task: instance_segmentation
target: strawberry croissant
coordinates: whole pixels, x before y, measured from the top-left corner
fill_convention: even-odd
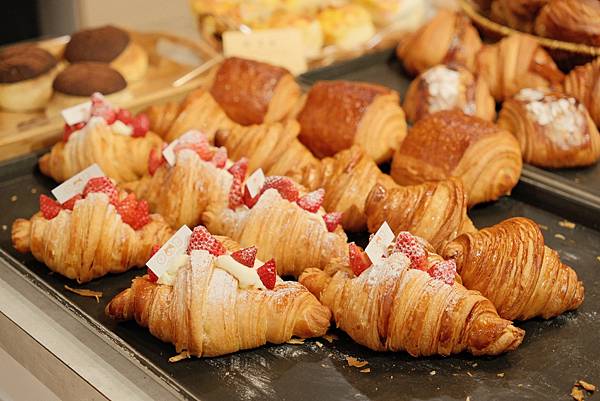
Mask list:
[[[78,194],[62,205],[45,195],[40,196],[40,212],[35,214],[31,219],[17,219],[12,225],[12,243],[19,252],[31,252],[36,259],[46,264],[51,270],[82,283],[107,274],[123,272],[133,267],[144,265],[154,244],[163,244],[173,233],[161,216],[148,214],[148,205],[143,201],[139,201],[132,195],[118,194],[114,185],[106,176],[89,180],[82,194]]]

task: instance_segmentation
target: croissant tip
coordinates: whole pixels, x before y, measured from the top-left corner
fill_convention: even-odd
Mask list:
[[[38,161],[38,165],[40,170],[44,175],[49,176],[50,174],[50,153],[45,153],[47,154],[42,155]]]
[[[30,220],[20,218],[15,220],[12,226],[12,230],[11,234],[13,247],[20,253],[26,253],[30,251],[30,238],[31,224]]]

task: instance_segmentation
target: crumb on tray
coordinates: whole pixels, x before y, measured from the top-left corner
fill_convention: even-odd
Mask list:
[[[367,361],[361,361],[354,357],[350,356],[346,356],[346,358],[345,358],[349,366],[358,368],[362,368],[367,365],[368,365],[369,362]]]
[[[363,373],[370,373],[371,369],[369,368],[364,368],[366,369],[361,369],[360,372]]]
[[[13,202],[16,202],[18,199],[17,195],[12,195],[10,199],[12,203]]]
[[[559,226],[570,229],[574,229],[576,227],[575,223],[571,222],[567,220],[561,220],[563,221],[559,221],[558,224]]]
[[[429,374],[432,376],[436,375],[436,371],[434,370],[432,370]]]
[[[292,338],[286,342],[287,344],[298,345],[303,345],[305,340],[306,339],[300,338]]]
[[[328,334],[323,335],[322,338],[326,340],[330,343],[334,342],[333,341],[338,339],[337,335],[328,333]]]
[[[87,289],[80,289],[72,288],[67,285],[64,285],[64,288],[69,291],[81,296],[88,297],[92,297],[96,298],[97,303],[99,303],[99,299],[103,296],[103,293],[99,291],[95,291]]]
[[[505,373],[501,372],[502,373],[497,373],[497,377],[503,378],[505,375]]]
[[[565,240],[566,238],[565,236],[559,233],[555,234],[554,237],[558,239]]]

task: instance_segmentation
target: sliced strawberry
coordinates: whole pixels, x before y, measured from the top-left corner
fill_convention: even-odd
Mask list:
[[[243,184],[242,180],[234,176],[230,189],[229,194],[228,200],[229,198],[229,208],[234,210],[243,204],[243,187],[242,189]]]
[[[440,261],[435,263],[429,268],[428,272],[430,276],[434,278],[442,281],[449,285],[453,285],[457,271],[456,262],[452,259],[448,260]]]
[[[117,112],[116,115],[116,119],[128,125],[132,123],[133,119],[133,117],[130,111],[129,110],[120,108]]]
[[[152,148],[149,154],[148,161],[148,171],[151,176],[153,176],[160,166],[165,163],[165,160],[160,150],[156,148]]]
[[[276,282],[277,274],[276,263],[274,259],[271,259],[263,265],[256,270],[262,282],[267,289],[274,289]]]
[[[95,116],[103,118],[106,122],[109,125],[115,122],[117,118],[117,113],[110,103],[99,93],[94,93],[91,97],[91,104],[92,102],[90,113],[91,116]]]
[[[219,147],[216,152],[215,152],[211,161],[211,163],[215,165],[218,168],[224,168],[226,164],[228,158],[227,151],[225,147]]]
[[[193,231],[190,238],[187,250],[187,253],[190,254],[194,250],[204,250],[208,251],[211,255],[218,256],[226,254],[226,249],[222,243],[218,240],[203,226],[196,226]]]
[[[243,182],[246,176],[248,168],[248,159],[244,157],[239,160],[232,165],[228,170],[228,172],[232,174],[234,178],[238,178],[241,182]]]
[[[81,194],[76,194],[76,195],[72,197],[61,205],[63,209],[73,210],[75,203],[79,200],[83,198]]]
[[[137,200],[134,194],[128,194],[128,196],[118,202],[116,208],[118,213],[121,215],[122,221],[131,226],[133,229],[138,230],[150,222],[148,203],[144,200],[140,201]]]
[[[320,188],[315,191],[309,193],[305,195],[298,199],[297,204],[303,209],[313,213],[317,212],[320,208],[323,203],[325,194],[325,189]]]
[[[147,115],[143,113],[140,113],[134,118],[131,124],[133,128],[133,132],[132,137],[144,137],[149,130],[150,126],[150,121]]]
[[[256,196],[252,197],[250,194],[247,186],[244,186],[243,193],[243,204],[245,204],[248,208],[252,208],[258,201],[262,193],[262,189]]]
[[[60,213],[61,209],[61,205],[55,200],[47,196],[42,194],[39,199],[40,210],[44,218],[49,220],[54,218]]]
[[[211,147],[205,135],[196,132],[186,134],[179,138],[179,141],[174,149],[175,154],[176,152],[186,149],[192,150],[197,153],[199,157],[203,160],[207,161],[211,161],[214,155],[214,151]]]
[[[252,247],[241,249],[231,254],[231,257],[238,262],[244,265],[252,268],[256,259],[257,249],[254,245]]]
[[[63,142],[67,142],[70,136],[75,132],[85,127],[86,123],[84,122],[80,122],[71,126],[65,123],[64,127],[63,138]]]
[[[90,193],[98,192],[107,194],[109,198],[110,203],[116,204],[118,200],[118,192],[114,183],[107,177],[103,176],[104,177],[96,177],[89,180],[85,186],[83,192],[83,197],[85,197]]]
[[[148,279],[149,281],[155,283],[158,281],[158,276],[149,268],[147,269]]]
[[[355,276],[359,277],[358,276],[369,267],[370,267],[372,263],[364,251],[358,246],[353,242],[349,244],[349,258],[350,266]]]
[[[265,191],[270,188],[276,189],[284,199],[286,199],[291,202],[298,201],[299,193],[293,180],[287,177],[279,176],[270,176],[265,178],[265,184],[262,189],[261,193]]]
[[[394,251],[403,253],[411,260],[411,268],[426,271],[428,268],[427,261],[428,255],[427,251],[415,236],[405,230],[397,235]]]
[[[335,231],[338,226],[341,222],[343,214],[342,212],[332,212],[324,215],[323,218],[325,222],[328,231],[331,232]]]

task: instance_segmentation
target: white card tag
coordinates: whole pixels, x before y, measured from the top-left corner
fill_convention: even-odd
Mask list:
[[[65,109],[64,108],[61,112],[63,118],[68,125],[74,125],[80,122],[86,121],[90,118],[91,114],[91,100]]]
[[[374,264],[378,263],[387,252],[387,248],[393,241],[395,237],[393,232],[387,222],[384,222],[380,227],[371,240],[365,249],[365,251],[372,263]]]
[[[257,169],[246,181],[246,186],[248,190],[249,195],[253,198],[258,195],[260,191],[264,185],[265,181],[265,176],[261,168]]]
[[[160,278],[164,272],[168,269],[170,262],[176,257],[185,253],[187,249],[192,230],[188,226],[184,225],[147,261],[146,265],[156,276]]]
[[[105,176],[98,164],[94,164],[62,183],[51,191],[59,203],[63,203],[70,199],[74,196],[81,193],[88,181],[92,178]]]

